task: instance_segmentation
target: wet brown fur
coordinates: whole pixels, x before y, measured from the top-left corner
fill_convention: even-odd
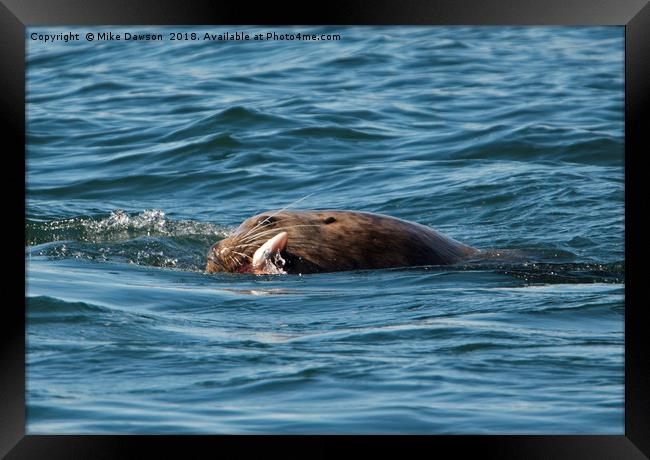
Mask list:
[[[207,272],[232,272],[245,271],[254,253],[265,241],[283,231],[288,232],[288,245],[282,256],[287,262],[283,269],[288,273],[311,273],[428,265],[449,265],[474,254],[477,250],[450,238],[426,226],[383,215],[364,212],[332,210],[312,211],[271,211],[254,216],[243,222],[231,236],[215,244],[208,253]]]

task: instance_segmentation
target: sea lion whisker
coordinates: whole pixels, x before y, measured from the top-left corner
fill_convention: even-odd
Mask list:
[[[247,243],[251,241],[255,241],[262,236],[275,232],[279,232],[284,230],[302,227],[320,227],[322,224],[299,224],[297,225],[288,226],[282,227],[278,227],[258,233],[249,237],[240,239],[239,242],[242,243]]]
[[[316,243],[308,240],[301,240],[293,239],[292,242],[294,247],[296,246],[316,248],[321,252],[328,249],[338,253],[340,253],[342,249],[338,246],[328,244],[321,241]]]
[[[283,211],[287,210],[290,206],[294,205],[303,200],[314,194],[316,192],[312,192],[312,193],[305,196],[289,204],[262,220],[254,227],[249,230],[244,236],[249,234],[259,226],[265,222],[266,222],[266,226],[278,221],[280,220],[270,221],[268,220]]]
[[[228,257],[228,261],[233,265],[231,266],[236,266],[237,264],[233,257],[230,255],[226,256]]]
[[[263,229],[282,221],[282,219],[276,219],[270,220],[269,221],[270,217],[266,217],[268,218],[262,220],[255,226],[244,233],[241,237],[241,238],[245,238],[252,234],[253,231],[257,229]]]
[[[313,195],[316,192],[313,192],[309,194],[291,203],[290,203],[281,209],[272,214],[265,219],[262,223],[267,220],[284,211],[290,207],[291,206],[296,204]],[[251,232],[257,228],[260,224],[258,223],[251,231]]]
[[[238,260],[238,259],[233,256],[230,256],[230,257],[232,261],[232,266],[235,267],[240,267],[242,266],[242,262]]]
[[[231,251],[234,253],[240,255],[244,257],[252,260],[252,257],[243,253],[233,250]]]
[[[252,228],[245,233],[243,234],[241,238],[245,238],[250,235],[256,228],[260,228],[260,229],[268,227],[273,224],[289,220],[288,218],[282,219],[275,219],[271,221],[269,219],[272,217],[270,216],[265,219],[262,220],[258,225],[258,226]],[[259,225],[259,224],[263,224],[264,225]]]
[[[263,235],[275,232],[302,226],[318,226],[321,224],[296,224],[296,225],[277,227],[257,233],[253,235],[249,235],[238,239],[238,242],[244,242],[244,243],[255,240]]]

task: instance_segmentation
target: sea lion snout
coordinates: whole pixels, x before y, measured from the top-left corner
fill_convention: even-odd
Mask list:
[[[214,272],[225,271],[225,267],[222,262],[222,256],[224,255],[224,251],[220,247],[220,242],[216,242],[208,251],[207,256],[207,260],[206,271],[210,272]]]
[[[270,238],[256,249],[252,256],[241,251],[250,252],[250,248],[256,246],[253,243],[249,244],[237,243],[237,240],[232,241],[232,237],[219,241],[208,250],[206,272],[233,272],[263,274],[287,274],[283,269],[286,262],[282,255],[286,248],[288,240],[288,232],[281,232]]]

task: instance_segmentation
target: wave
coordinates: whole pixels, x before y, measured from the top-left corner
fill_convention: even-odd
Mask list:
[[[347,128],[336,126],[309,126],[290,130],[281,134],[304,138],[326,138],[348,140],[370,140],[387,139],[393,137],[384,133],[378,132],[373,133],[357,129]]]
[[[595,283],[614,283],[619,284],[625,282],[625,263],[622,261],[610,263],[558,263],[538,262],[504,263],[496,261],[492,263],[483,262],[455,267],[459,270],[472,270],[489,271],[514,277],[524,281],[528,284],[572,284]]]
[[[29,306],[28,311],[30,315],[44,314],[52,312],[56,312],[58,315],[67,314],[93,314],[110,311],[110,309],[105,307],[84,302],[70,302],[48,296],[36,296],[27,298]]]
[[[31,296],[26,298],[26,305],[27,319],[30,328],[42,324],[80,323],[95,322],[99,320],[105,315],[110,313],[110,309],[106,307],[90,303],[78,301],[72,302],[49,296]]]
[[[232,106],[195,121],[192,121],[162,137],[160,141],[164,142],[177,141],[185,141],[197,135],[202,135],[214,133],[214,131],[221,131],[226,127],[235,127],[240,126],[249,129],[255,128],[253,127],[286,125],[290,120],[280,116],[267,113],[243,106]]]

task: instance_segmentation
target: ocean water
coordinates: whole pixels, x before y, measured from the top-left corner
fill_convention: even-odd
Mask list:
[[[27,149],[26,158],[27,432],[31,434],[231,433],[624,434],[624,29],[620,27],[259,27],[191,28],[29,28],[27,36]],[[477,248],[515,249],[530,255],[527,260],[303,275],[208,274],[204,271],[206,250],[255,213],[287,206],[291,209],[347,209],[382,213],[424,224]],[[169,32],[220,32],[337,34],[341,39],[244,41],[169,40]],[[85,41],[86,32],[162,32],[162,41]],[[46,43],[30,39],[30,33],[53,33],[80,32],[81,41]]]

